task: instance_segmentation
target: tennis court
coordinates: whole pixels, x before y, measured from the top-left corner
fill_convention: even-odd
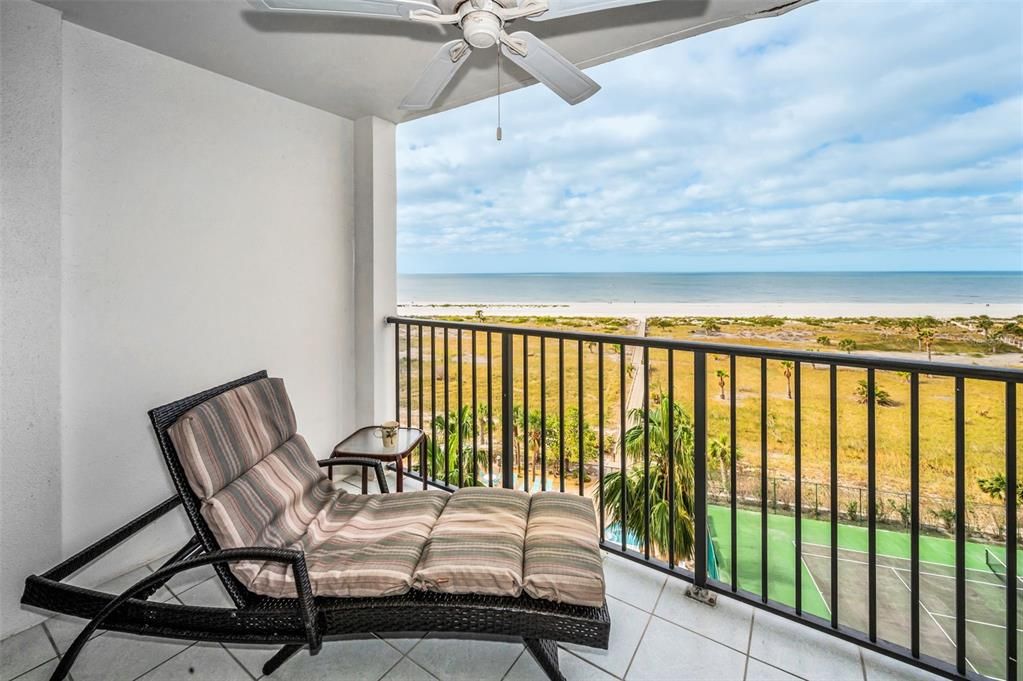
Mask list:
[[[1004,550],[972,542],[967,545],[966,615],[967,619],[967,659],[970,670],[997,679],[1005,678],[1005,583]],[[954,663],[955,618],[954,541],[939,537],[925,536],[921,538],[921,603],[920,622],[921,652]],[[878,636],[901,645],[910,646],[910,554],[908,533],[877,530]],[[868,627],[868,600],[867,528],[839,524],[839,621],[864,632]],[[803,519],[802,600],[805,611],[830,618],[830,525],[824,521]],[[768,548],[769,598],[794,605],[794,518],[782,515],[768,515]],[[739,586],[760,594],[760,514],[740,509],[737,521]],[[730,509],[713,505],[709,510],[714,523],[722,581],[729,581],[731,550],[729,538]]]

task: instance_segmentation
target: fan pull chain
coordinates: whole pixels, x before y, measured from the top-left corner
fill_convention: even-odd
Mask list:
[[[501,57],[501,47],[500,43],[497,47],[497,122],[496,137],[497,141],[502,141],[501,113],[501,68],[502,64]]]

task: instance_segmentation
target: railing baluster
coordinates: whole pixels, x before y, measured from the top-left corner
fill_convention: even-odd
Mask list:
[[[584,377],[583,354],[583,341],[579,340],[577,350],[577,359],[578,421],[578,439],[579,495],[584,497],[584,479],[585,475],[584,456],[585,447],[584,434],[585,427],[584,412]]]
[[[417,330],[418,334],[418,393],[419,421],[419,429],[425,432],[424,415],[424,372],[423,349],[423,326],[419,325]],[[426,457],[427,453],[425,439],[420,445],[420,453],[419,472],[422,479],[423,490],[427,489]]]
[[[706,478],[707,422],[706,397],[706,353],[698,351],[694,353],[694,406],[693,429],[694,464],[694,582],[696,587],[703,588],[707,581],[707,523]]]
[[[492,334],[489,330],[486,334],[487,350],[487,410],[486,414],[487,422],[488,452],[488,486],[493,488],[494,476],[494,465],[493,453],[494,455],[493,436],[494,413],[493,406],[493,367],[492,344]]]
[[[911,542],[911,653],[914,658],[920,658],[920,548],[919,544],[920,526],[920,470],[919,427],[919,373],[913,372],[910,377],[910,446]]]
[[[540,351],[540,383],[541,417],[541,491],[547,491],[547,439],[546,390],[546,338],[541,338]]]
[[[737,406],[737,364],[735,354],[729,354],[729,393],[730,401],[729,408],[730,418],[729,422],[730,452],[730,501],[731,511],[730,526],[732,591],[736,593],[739,587],[738,556],[739,552],[737,526],[738,522],[737,513]]]
[[[394,342],[395,376],[395,420],[400,422],[401,408],[401,373],[400,350],[400,324],[395,324],[394,329],[395,333]]]
[[[620,518],[621,549],[624,553],[627,549],[627,536],[628,500],[626,479],[627,471],[627,459],[626,440],[625,436],[627,424],[626,397],[626,377],[627,379],[625,345],[620,343],[619,347],[620,363],[619,361],[620,384],[619,406],[620,412],[619,416],[620,476],[621,503]]]
[[[874,369],[867,369],[867,425],[868,507],[868,634],[871,641],[877,641],[877,577],[876,496],[876,378]]]
[[[564,408],[565,396],[564,347],[564,340],[559,338],[558,344],[559,346],[559,477],[560,491],[565,493],[565,471],[566,465],[565,442],[565,429],[564,425],[565,417],[565,412]]]
[[[502,406],[502,487],[508,489],[514,488],[513,419],[513,345],[511,333],[505,330],[502,334],[502,361],[501,384]]]
[[[830,485],[831,489],[830,508],[830,554],[831,563],[830,568],[831,590],[831,626],[836,629],[839,627],[838,589],[839,578],[838,569],[838,416],[837,389],[837,365],[831,364],[829,368],[830,466]]]
[[[668,492],[667,496],[668,510],[668,531],[669,535],[668,554],[669,567],[674,569],[676,563],[675,556],[675,517],[676,513],[674,492],[675,486],[674,405],[674,351],[667,350],[667,387],[668,413],[667,434],[668,450],[667,454],[668,460]]]
[[[528,493],[530,489],[529,482],[529,462],[530,458],[529,449],[529,421],[528,384],[529,380],[528,363],[528,335],[523,334],[522,338],[523,378],[523,401],[522,405],[523,433],[522,461],[523,479],[523,489]]]
[[[435,455],[437,444],[437,418],[436,383],[437,379],[436,372],[436,329],[431,326],[431,370],[432,374],[431,381],[431,417],[430,421],[431,429],[431,436],[429,456],[430,477],[436,482],[436,468]]]
[[[768,414],[767,403],[768,399],[767,386],[767,358],[761,358],[760,367],[760,429],[761,451],[760,481],[761,521],[761,598],[764,603],[768,603],[768,582],[769,578],[768,563],[768,465],[767,424]]]
[[[599,342],[598,347],[598,489],[602,492],[604,480],[604,428],[605,424],[604,405],[604,344]],[[604,542],[605,526],[605,501],[603,492],[599,496],[599,529],[600,541]]]
[[[472,387],[471,391],[472,411],[472,480],[473,486],[478,485],[478,479],[479,475],[478,468],[478,421],[477,368],[477,334],[475,330],[471,330],[471,337],[472,350],[471,357],[471,373]]]
[[[1017,592],[1018,586],[1017,567],[1017,506],[1016,405],[1016,384],[1006,381],[1005,401],[1006,497],[1006,659],[1007,679],[1016,679],[1018,665],[1017,622]]]
[[[451,424],[450,408],[449,361],[450,349],[449,340],[448,327],[444,327],[444,422],[445,433],[444,462],[444,469],[442,473],[443,481],[445,485],[450,484],[449,474],[450,470],[450,446]]]
[[[794,565],[795,609],[797,614],[802,615],[802,460],[801,399],[801,363],[796,361],[793,368],[794,392],[794,463],[795,491],[794,548],[795,556]]]
[[[650,554],[650,515],[651,511],[650,496],[650,440],[649,423],[650,419],[649,388],[649,348],[645,345],[642,350],[643,410],[643,494],[644,514],[644,557],[649,560]]]
[[[456,441],[457,443],[457,473],[458,487],[464,487],[463,470],[463,452],[464,448],[462,415],[463,409],[463,365],[462,342],[462,330],[460,327],[457,331],[457,409],[455,415]]]
[[[955,555],[955,627],[956,667],[960,674],[966,674],[966,601],[965,582],[966,576],[965,553],[966,544],[965,517],[965,385],[963,377],[959,376],[955,378]]]
[[[406,370],[405,374],[406,380],[406,426],[412,427],[412,385],[411,354],[411,324],[406,324],[405,341],[405,349],[406,353],[405,358]]]

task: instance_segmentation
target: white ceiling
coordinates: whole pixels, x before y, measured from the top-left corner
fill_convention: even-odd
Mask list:
[[[441,43],[459,36],[456,30],[400,21],[366,19],[324,15],[257,12],[244,0],[39,0],[62,11],[66,20],[298,101],[352,119],[371,114],[397,123],[424,114],[399,111],[397,106]],[[665,0],[648,4],[542,22],[518,21],[514,29],[531,31],[583,68],[756,17],[783,13],[813,0]],[[477,50],[430,114],[482,99],[496,93],[496,50]],[[505,59],[501,89],[524,86],[536,82]]]

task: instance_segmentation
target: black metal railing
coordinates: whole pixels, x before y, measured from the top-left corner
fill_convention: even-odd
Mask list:
[[[1018,573],[1017,390],[1023,371],[1008,369],[651,338],[398,317],[390,317],[395,330],[396,416],[406,424],[422,427],[429,436],[409,474],[428,485],[449,489],[472,484],[558,491],[595,496],[602,548],[666,573],[948,677],[1017,679]],[[969,526],[973,502],[966,483],[976,468],[968,434],[977,419],[991,419],[990,406],[977,417],[967,415],[967,385],[994,395],[1005,416],[995,456],[1002,464],[1002,534]],[[949,454],[921,447],[921,405],[922,380],[928,383],[927,403],[952,422]],[[879,416],[879,379],[894,380],[905,379],[908,407],[905,423]],[[778,508],[771,437],[784,442],[784,461],[792,460],[793,500]],[[907,489],[881,490],[877,464],[881,454],[908,462]],[[784,368],[791,407],[772,404],[768,378],[772,365]],[[922,490],[921,467],[927,465],[928,485],[943,484],[941,470],[951,471],[949,506]],[[865,490],[866,508],[850,506],[843,524],[839,502],[843,489]],[[885,495],[902,495],[908,502],[895,524],[877,502]],[[940,538],[921,516],[924,510],[944,519],[948,537]],[[755,464],[737,462],[750,454],[738,440],[759,433]],[[865,474],[865,486],[840,484],[841,473],[852,467]],[[879,426],[904,438],[899,446],[879,448]],[[854,407],[844,406],[849,380],[861,378]],[[821,371],[820,394],[808,396],[810,371]],[[791,434],[774,434],[779,416],[792,419]],[[740,494],[737,486],[752,470],[760,480]],[[760,429],[739,432],[744,420],[758,413]],[[740,388],[739,372],[758,374],[750,387]],[[903,556],[881,550],[878,543],[908,549]],[[710,456],[717,464],[716,483],[708,484]],[[807,486],[813,485],[813,514],[807,513]],[[716,378],[720,396],[708,395],[708,381]],[[739,408],[747,400],[758,401],[758,410]],[[729,524],[720,537],[714,519]],[[826,490],[826,508],[820,508],[820,489]],[[728,560],[720,559],[726,535]],[[780,527],[785,542],[771,539]],[[820,443],[808,451],[808,439]]]

